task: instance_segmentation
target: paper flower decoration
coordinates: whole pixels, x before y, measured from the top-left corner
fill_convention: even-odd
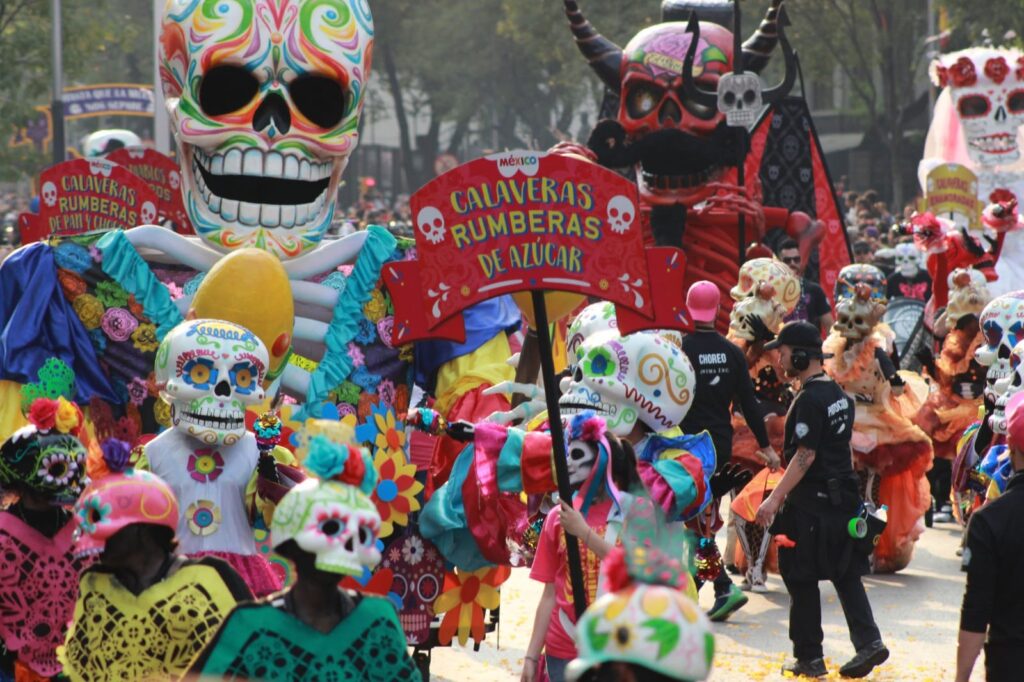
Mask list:
[[[477,644],[484,639],[484,609],[494,610],[499,607],[500,599],[498,588],[510,576],[511,570],[509,566],[495,566],[471,572],[462,572],[458,570],[446,574],[444,584],[443,592],[434,603],[434,611],[436,615],[444,614],[438,633],[438,640],[443,645],[448,645],[457,633],[460,645],[465,645],[471,635]]]
[[[220,476],[223,471],[224,461],[220,453],[210,448],[201,448],[192,453],[189,457],[187,467],[192,479],[202,483],[215,481]]]
[[[378,449],[374,458],[374,466],[378,475],[377,484],[371,497],[381,517],[382,523],[380,538],[389,537],[394,531],[394,525],[407,526],[409,513],[420,509],[420,504],[416,497],[424,485],[415,479],[416,465],[409,463],[403,450],[390,450]]]
[[[396,419],[394,411],[386,406],[379,403],[371,407],[371,413],[369,419],[358,427],[356,433],[358,439],[362,442],[372,442],[376,450],[391,451],[404,451],[406,446],[405,425]]]
[[[222,519],[221,510],[217,508],[213,502],[206,500],[201,500],[190,505],[186,513],[189,529],[193,534],[201,536],[209,536],[216,532]]]

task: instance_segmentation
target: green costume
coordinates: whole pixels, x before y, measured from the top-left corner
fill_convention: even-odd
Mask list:
[[[383,598],[350,594],[357,604],[330,633],[323,633],[307,625],[283,609],[283,597],[237,606],[223,624],[218,634],[193,664],[190,674],[228,679],[244,679],[293,682],[329,680],[339,682],[394,682],[419,679],[420,674],[407,652],[406,642],[393,605]]]

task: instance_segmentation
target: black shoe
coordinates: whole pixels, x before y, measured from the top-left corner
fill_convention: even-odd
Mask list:
[[[839,672],[842,677],[853,678],[864,678],[877,666],[885,662],[888,658],[890,653],[881,640],[877,640],[857,652],[854,657],[840,668]]]
[[[797,677],[806,677],[817,678],[826,676],[828,672],[822,657],[808,660],[797,660],[782,667],[783,674],[790,673]]]
[[[734,564],[725,564],[725,568],[729,574],[734,575],[739,575],[742,573],[738,567]]]

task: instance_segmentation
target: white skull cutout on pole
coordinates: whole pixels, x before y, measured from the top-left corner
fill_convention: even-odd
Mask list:
[[[198,235],[219,251],[227,251],[246,246],[262,247],[284,259],[294,258],[317,247],[333,218],[338,181],[357,142],[359,117],[363,104],[373,39],[373,23],[366,1],[328,0],[228,0],[216,3],[199,3],[189,0],[169,0],[165,9],[161,41],[161,76],[173,130],[182,152],[182,186],[186,209]]]

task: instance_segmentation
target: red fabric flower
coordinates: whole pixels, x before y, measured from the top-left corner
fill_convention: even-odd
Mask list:
[[[1004,203],[1012,201],[1016,201],[1016,194],[1005,188],[998,188],[991,193],[989,197],[990,203]]]
[[[1017,67],[1015,72],[1017,80],[1024,80],[1024,57],[1020,57],[1017,61]]]
[[[997,84],[1001,84],[1010,71],[1005,59],[1001,56],[990,58],[986,63],[984,71],[987,77]]]
[[[28,416],[28,420],[40,431],[48,431],[54,428],[59,405],[58,401],[45,398],[38,398],[31,404]]]
[[[968,57],[960,57],[955,64],[949,67],[949,77],[954,86],[959,87],[965,87],[975,85],[977,81],[977,76],[973,62]]]
[[[938,79],[938,83],[939,87],[947,87],[949,83],[949,71],[945,66],[939,65],[936,68],[936,74]]]
[[[349,454],[342,472],[336,478],[341,481],[357,487],[360,486],[365,475],[365,465],[360,449],[349,446]]]
[[[612,549],[604,560],[601,565],[601,570],[605,577],[608,592],[615,592],[627,588],[631,582],[624,551],[620,545]]]

